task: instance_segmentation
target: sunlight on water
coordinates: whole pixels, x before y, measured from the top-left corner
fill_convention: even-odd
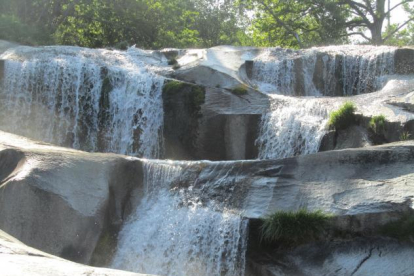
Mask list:
[[[5,61],[5,71],[4,86],[0,93],[0,123],[3,130],[47,142],[89,151],[111,152],[148,157],[158,157],[161,151],[159,134],[163,123],[163,114],[161,93],[163,79],[148,69],[148,62],[135,51],[124,52],[86,49],[71,47],[49,47],[41,48],[19,47],[3,54],[3,58],[12,58]],[[19,59],[20,55],[24,56],[24,60]]]
[[[112,267],[137,272],[173,276],[244,276],[247,222],[238,214],[226,209],[218,210],[215,202],[210,202],[207,206],[201,203],[192,191],[193,187],[171,189],[171,183],[180,177],[181,167],[163,162],[145,161],[144,166],[144,179],[146,191],[146,195],[134,213],[121,231],[119,243]]]

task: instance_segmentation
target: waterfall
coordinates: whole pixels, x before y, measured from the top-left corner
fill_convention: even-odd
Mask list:
[[[259,148],[259,159],[275,159],[291,157],[299,155],[315,153],[319,150],[320,143],[326,131],[326,127],[328,116],[328,112],[322,100],[317,98],[295,98],[291,97],[274,95],[272,97],[270,111],[262,116],[260,132],[259,136],[256,142]]]
[[[253,83],[259,90],[269,94],[275,94],[295,96],[346,96],[372,92],[380,89],[385,85],[383,75],[394,74],[394,48],[362,46],[355,47],[351,46],[329,47],[297,51],[274,48],[267,49],[254,59],[251,79]]]
[[[236,212],[221,206],[222,202],[216,202],[212,200],[208,203],[202,201],[198,195],[194,186],[183,187],[179,185],[182,168],[178,162],[144,161],[144,182],[146,193],[139,206],[120,232],[118,248],[111,267],[135,272],[171,276],[244,276],[247,222]]]
[[[0,123],[2,130],[62,146],[66,146],[88,151],[110,152],[148,157],[158,157],[161,152],[160,145],[161,137],[159,136],[163,121],[163,114],[161,93],[163,79],[149,70],[148,55],[132,48],[127,52],[85,49],[76,47],[45,47],[41,48],[19,47],[3,54],[0,58],[6,59],[5,63],[3,87],[0,91]]]

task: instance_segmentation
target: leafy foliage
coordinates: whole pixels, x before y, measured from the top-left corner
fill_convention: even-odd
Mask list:
[[[56,44],[74,45],[90,47],[117,47],[125,50],[127,44],[143,48],[186,47],[210,47],[223,44],[265,46],[279,46],[297,48],[331,44],[341,44],[349,42],[349,36],[354,35],[363,36],[369,43],[376,44],[405,45],[414,42],[414,10],[410,5],[414,0],[401,0],[396,4],[403,6],[410,16],[407,21],[399,25],[390,25],[384,34],[382,28],[388,14],[385,9],[385,0],[366,0],[362,2],[354,0],[314,0],[310,1],[282,0],[124,0],[0,0],[0,38],[33,45]]]
[[[263,219],[262,218],[261,235],[261,240],[270,243],[276,242],[284,244],[298,244],[318,239],[318,238],[324,231],[328,225],[330,217],[329,215],[322,213],[322,211],[310,212],[304,209],[302,209],[296,212],[289,212],[279,211]]]
[[[380,115],[376,116],[373,116],[370,121],[369,124],[370,129],[375,133],[378,134],[383,134],[385,131],[385,127],[386,119],[384,115]]]
[[[356,122],[356,118],[355,113],[356,109],[355,105],[351,102],[345,102],[338,110],[331,113],[330,116],[328,123],[329,127],[333,127],[337,130],[345,129],[350,126]]]
[[[76,45],[90,47],[101,47],[116,46],[135,45],[144,48],[181,47],[207,47],[222,44],[238,44],[238,38],[241,28],[237,22],[237,13],[232,1],[225,1],[219,4],[214,0],[162,0],[158,1],[148,0],[6,0],[0,0],[0,14],[1,18],[0,39],[7,39],[22,43],[27,43],[27,35],[11,35],[22,30],[36,29],[36,35],[30,36],[34,41],[29,44],[55,44]],[[4,19],[5,15],[9,17],[5,23]],[[48,40],[43,39],[44,35]]]

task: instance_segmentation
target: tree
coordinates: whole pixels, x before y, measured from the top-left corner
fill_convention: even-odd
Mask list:
[[[346,41],[346,28],[344,27],[345,21],[348,15],[348,11],[339,8],[333,0],[319,1],[321,0],[307,1],[285,0],[241,0],[238,4],[249,12],[254,12],[254,16],[252,30],[255,43],[261,46],[272,46],[276,45],[288,47],[305,47],[323,44],[342,43]]]
[[[390,27],[385,36],[383,36],[383,27],[385,19],[391,16],[392,11],[401,6],[406,6],[410,3],[414,2],[413,0],[402,0],[397,4],[391,7],[386,12],[386,0],[365,0],[361,1],[347,0],[337,0],[337,5],[349,9],[352,15],[347,21],[345,25],[351,31],[347,35],[359,35],[366,39],[370,43],[376,45],[381,45],[402,29],[410,22],[414,20],[414,16],[412,16],[402,23],[395,26],[391,31]],[[365,28],[369,30],[371,36],[367,36],[364,32]]]
[[[195,29],[198,31],[203,47],[209,47],[226,44],[239,44],[238,36],[240,31],[240,28],[238,18],[238,12],[233,0],[226,0],[222,1],[218,0],[191,0],[195,3],[195,8],[198,12],[195,22]]]

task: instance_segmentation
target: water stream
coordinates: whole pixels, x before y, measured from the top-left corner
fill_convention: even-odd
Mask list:
[[[112,152],[147,157],[159,157],[161,153],[160,134],[163,121],[163,114],[161,93],[163,78],[154,73],[150,68],[148,54],[132,49],[126,52],[103,50],[95,50],[73,47],[47,47],[41,48],[19,47],[4,53],[0,58],[6,59],[4,83],[0,93],[0,123],[2,130],[62,146],[89,151]]]
[[[327,123],[330,111],[337,106],[330,96],[342,97],[362,94],[377,91],[386,85],[387,76],[394,73],[394,58],[395,48],[364,46],[358,48],[351,46],[334,46],[322,48],[295,51],[276,48],[266,50],[255,59],[253,64],[252,82],[257,86],[259,90],[268,94],[270,98],[270,107],[267,113],[263,113],[259,136],[256,142],[259,148],[259,159],[276,159],[314,153],[318,152],[321,141],[327,130]]]
[[[270,94],[275,94],[297,96],[348,96],[377,91],[385,85],[383,76],[394,73],[394,58],[395,48],[389,47],[359,46],[332,46],[330,47],[318,48],[296,51],[277,48],[270,48],[264,51],[253,60],[252,82],[261,91]]]
[[[120,233],[119,244],[113,263],[114,268],[143,273],[171,276],[211,276],[215,275],[226,276],[244,276],[247,222],[235,211],[227,208],[221,203],[210,198],[207,203],[201,199],[194,186],[184,187],[179,186],[182,168],[179,162],[144,161],[144,182],[146,193],[140,204]],[[211,183],[206,184],[206,187],[218,182],[211,178]],[[227,179],[227,184],[232,183]]]

